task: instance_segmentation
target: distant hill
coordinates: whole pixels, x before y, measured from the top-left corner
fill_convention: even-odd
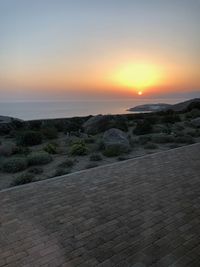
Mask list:
[[[197,98],[193,99],[182,102],[172,105],[171,109],[173,109],[175,111],[181,111],[187,108],[190,104],[194,102],[199,102],[200,104],[200,98]]]
[[[9,132],[11,130],[16,129],[14,128],[18,125],[22,125],[20,124],[24,122],[23,121],[19,119],[7,116],[1,116],[0,114],[0,134],[3,133]]]
[[[171,109],[172,110],[177,111],[181,111],[187,108],[190,104],[194,102],[199,102],[200,104],[200,98],[196,98],[194,99],[193,99],[182,102],[172,105],[164,103],[150,104],[139,105],[135,107],[128,109],[128,111],[145,112],[153,112],[167,110]]]
[[[135,107],[128,109],[128,111],[146,112],[153,112],[160,111],[168,109],[170,109],[172,105],[163,103],[159,103],[157,104],[149,104],[139,105]]]
[[[0,114],[0,124],[8,124],[12,123],[16,121],[18,121],[22,122],[22,120],[20,119],[7,116],[1,116]]]

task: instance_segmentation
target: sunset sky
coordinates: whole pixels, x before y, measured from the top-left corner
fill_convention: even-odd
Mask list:
[[[82,99],[152,97],[169,96],[187,94],[192,97],[200,94],[200,0],[52,0],[0,0],[0,101],[39,100],[57,100]]]

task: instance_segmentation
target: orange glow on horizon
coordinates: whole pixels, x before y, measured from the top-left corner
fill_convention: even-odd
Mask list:
[[[164,75],[163,74],[161,70],[162,69],[157,66],[149,63],[136,63],[132,64],[129,64],[119,67],[114,73],[111,77],[111,82],[119,87],[123,88],[123,87],[128,89],[133,92],[135,91],[138,95],[142,95],[143,93],[142,89],[148,89],[152,87],[157,87],[160,85]]]

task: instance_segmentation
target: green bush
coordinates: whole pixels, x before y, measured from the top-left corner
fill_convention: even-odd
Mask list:
[[[74,161],[71,159],[66,159],[65,161],[59,164],[59,167],[64,168],[70,168],[74,165]]]
[[[46,128],[42,128],[42,132],[43,136],[47,139],[56,139],[58,136],[58,130],[54,127],[44,127]]]
[[[44,151],[50,154],[56,154],[57,152],[57,146],[55,144],[51,143],[47,144],[43,149]]]
[[[4,160],[1,167],[4,172],[13,173],[14,173],[25,170],[27,167],[27,160],[25,158],[19,157],[14,157],[16,158],[12,158]]]
[[[71,146],[76,144],[85,145],[85,140],[80,138],[77,138],[70,140],[70,144]]]
[[[152,143],[148,143],[143,147],[146,149],[157,149],[158,147],[156,144]]]
[[[40,165],[47,164],[52,161],[52,156],[46,152],[34,152],[29,155],[28,156],[28,163],[30,166],[33,165]]]
[[[100,154],[93,154],[91,155],[90,156],[90,161],[98,161],[102,160],[102,158]]]
[[[70,155],[75,156],[79,156],[86,155],[88,152],[88,150],[85,144],[85,143],[80,144],[76,143],[74,144],[70,147]]]
[[[19,133],[17,137],[17,144],[23,146],[30,146],[37,145],[42,143],[42,136],[40,132],[36,131],[25,131],[20,133]]]
[[[25,173],[17,177],[11,182],[10,186],[16,186],[25,184],[30,183],[35,181],[33,174],[27,173]]]
[[[122,152],[119,146],[111,146],[107,147],[103,152],[103,155],[107,157],[113,157],[118,156],[122,154]]]
[[[133,131],[133,134],[139,135],[143,135],[146,134],[151,133],[153,128],[151,123],[152,122],[148,121],[148,119],[145,119],[145,120],[141,122],[141,121],[137,123],[137,124]]]

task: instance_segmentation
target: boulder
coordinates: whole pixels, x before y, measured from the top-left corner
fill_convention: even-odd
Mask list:
[[[107,149],[111,147],[116,147],[122,151],[125,152],[130,150],[130,144],[128,139],[126,133],[120,130],[115,128],[111,128],[104,133],[103,138],[103,142],[105,146],[106,150]]]
[[[191,122],[195,127],[200,127],[200,117],[194,119],[192,119]]]
[[[109,115],[96,115],[98,116],[94,116],[89,119],[83,124],[83,128],[86,133],[89,134],[96,134],[100,132],[104,132],[105,131],[111,127],[113,121],[113,117]]]

